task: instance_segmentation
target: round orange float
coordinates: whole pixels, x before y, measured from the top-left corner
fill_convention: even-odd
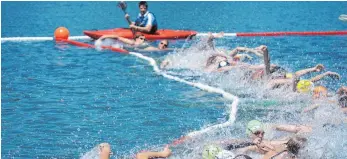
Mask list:
[[[56,29],[54,33],[54,37],[56,41],[63,40],[67,40],[69,36],[69,32],[67,28],[63,27],[60,27]]]

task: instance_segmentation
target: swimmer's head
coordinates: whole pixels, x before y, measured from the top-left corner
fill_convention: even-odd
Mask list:
[[[313,93],[313,98],[316,99],[322,97],[327,97],[328,91],[326,87],[322,86],[316,86],[315,88],[314,86]]]
[[[169,44],[168,40],[164,40],[160,41],[160,43],[158,44],[158,48],[161,50],[167,49]]]
[[[202,158],[205,159],[215,159],[218,154],[222,151],[222,148],[218,146],[214,145],[208,145],[206,146],[205,146],[202,154]]]
[[[233,61],[240,61],[241,60],[241,56],[240,55],[236,55],[233,57]]]
[[[303,137],[295,136],[296,137],[292,137],[288,140],[287,145],[287,147],[288,151],[295,155],[298,155],[300,149],[302,149],[304,147],[307,140],[307,139]]]
[[[338,101],[339,106],[342,108],[347,108],[347,95],[341,95],[343,96],[339,96]]]
[[[310,90],[312,90],[314,86],[313,82],[312,82],[309,80],[300,80],[297,84],[296,88],[298,92],[303,93],[307,93],[312,91]]]
[[[214,64],[219,64],[219,62],[226,61],[228,60],[226,56],[219,54],[215,54],[217,55],[214,55],[208,58],[207,60],[206,67],[207,67]]]
[[[146,39],[144,35],[140,33],[139,33],[137,34],[136,34],[134,39],[136,43],[137,42],[138,42],[142,43],[145,42]]]
[[[248,122],[246,130],[246,134],[252,138],[258,138],[256,137],[263,138],[264,132],[263,122],[262,124],[261,122],[257,120],[253,120]]]

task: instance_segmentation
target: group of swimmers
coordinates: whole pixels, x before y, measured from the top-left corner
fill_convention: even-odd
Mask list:
[[[303,93],[307,93],[312,92],[312,97],[315,103],[313,105],[303,109],[303,112],[312,111],[323,105],[316,100],[324,101],[328,100],[328,89],[323,86],[318,86],[314,87],[314,83],[322,79],[327,76],[337,79],[341,78],[338,73],[328,71],[307,80],[299,79],[304,75],[314,72],[320,72],[324,70],[324,66],[322,64],[318,64],[314,67],[301,70],[291,73],[276,65],[270,65],[269,53],[267,47],[264,45],[254,48],[238,47],[230,52],[229,54],[223,53],[215,48],[211,43],[215,37],[210,33],[207,45],[206,46],[215,50],[215,53],[207,58],[205,67],[201,70],[208,72],[228,72],[238,68],[244,70],[245,80],[249,80],[249,82],[262,79],[267,80],[267,89],[286,88],[292,89],[294,92]],[[302,134],[312,133],[314,126],[310,125],[271,125],[271,129],[293,133],[301,135],[288,137],[280,140],[264,140],[264,124],[256,120],[252,120],[247,124],[246,132],[252,141],[239,140],[223,141],[221,143],[229,145],[224,148],[231,150],[232,149],[239,154],[246,154],[251,151],[264,155],[261,158],[268,159],[298,158],[299,150],[303,148],[308,138]],[[347,86],[341,86],[336,93],[337,95],[337,100],[330,101],[338,106],[342,113],[347,113]],[[264,65],[253,65],[240,61],[240,57],[237,56],[239,52],[250,52],[260,57],[264,57]],[[210,145],[204,150],[212,153],[214,157],[205,157],[204,159],[216,158],[218,153],[226,153],[218,148],[218,146],[212,146]],[[171,63],[170,59],[166,59],[161,63],[161,68],[164,69]],[[221,38],[222,33],[216,36]],[[347,118],[343,120],[346,122]]]
[[[316,100],[326,99],[328,95],[328,89],[323,86],[318,86],[314,87],[314,83],[321,80],[327,76],[337,79],[341,78],[338,73],[328,71],[318,75],[310,79],[301,79],[302,76],[314,72],[322,72],[325,68],[323,64],[318,64],[314,67],[301,70],[291,73],[279,66],[270,63],[269,53],[267,46],[263,45],[254,48],[238,47],[228,52],[226,52],[215,47],[213,41],[214,39],[223,37],[223,32],[216,35],[209,34],[205,44],[199,50],[212,49],[215,53],[206,59],[205,66],[202,70],[206,72],[228,72],[237,69],[243,70],[245,79],[250,82],[258,80],[265,80],[267,89],[287,88],[299,93],[305,93],[312,92],[312,98]],[[257,120],[253,120],[247,123],[246,133],[250,139],[241,140],[237,139],[215,142],[206,146],[202,153],[202,159],[223,159],[221,158],[239,159],[243,158],[248,159],[252,158],[246,154],[250,152],[255,152],[261,154],[263,159],[282,159],[289,158],[294,159],[299,157],[299,152],[304,146],[308,139],[304,134],[311,133],[314,127],[309,125],[297,125],[265,124]],[[147,33],[154,33],[158,28],[155,16],[147,10],[149,5],[142,0],[139,4],[140,13],[135,22],[130,21],[130,17],[127,13],[125,17],[129,24],[130,28],[140,32]],[[144,51],[161,51],[168,50],[169,41],[165,40],[161,40],[157,47],[150,46],[142,33],[139,33],[134,35],[134,39],[128,39],[113,35],[103,36],[97,40],[101,41],[107,38],[115,39],[137,50]],[[265,126],[274,130],[290,132],[297,135],[287,137],[277,140],[264,140]],[[136,155],[136,159],[161,158],[169,157],[172,153],[168,145],[162,151],[156,152],[141,152]],[[347,86],[341,86],[337,92],[337,101],[331,101],[337,104],[343,113],[347,113]],[[100,153],[100,159],[110,159],[111,147],[108,143],[103,143],[99,145]],[[241,52],[246,53],[250,53],[263,58],[264,64],[258,65],[254,65],[243,61],[245,59],[252,59],[252,56],[245,54],[240,54]],[[320,104],[316,104],[303,109],[303,112],[309,112],[320,107]],[[167,59],[161,62],[160,68],[165,69],[173,62]]]

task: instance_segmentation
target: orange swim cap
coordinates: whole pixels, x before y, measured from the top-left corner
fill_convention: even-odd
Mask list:
[[[316,86],[315,88],[314,86],[313,93],[313,97],[316,98],[320,98],[321,96],[326,97],[328,93],[328,91],[326,87],[322,86]]]

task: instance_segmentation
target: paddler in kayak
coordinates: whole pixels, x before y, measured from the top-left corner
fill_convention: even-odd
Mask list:
[[[142,1],[138,4],[140,11],[137,18],[133,23],[130,19],[130,18],[129,14],[125,14],[125,18],[128,22],[129,24],[129,28],[135,30],[133,31],[137,31],[145,33],[153,34],[157,31],[158,27],[156,19],[153,13],[150,12],[146,9],[148,9],[148,5],[146,1]]]

